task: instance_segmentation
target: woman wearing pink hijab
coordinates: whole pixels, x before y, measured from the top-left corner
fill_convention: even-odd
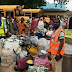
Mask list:
[[[37,27],[37,22],[34,17],[32,19],[31,28],[34,32]]]

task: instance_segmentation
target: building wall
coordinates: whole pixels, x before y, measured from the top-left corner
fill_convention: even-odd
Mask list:
[[[68,12],[70,11],[66,12],[46,12],[42,13],[45,15],[43,16],[49,17],[51,15],[52,16],[56,16],[56,19],[59,14],[61,17],[68,17],[68,18],[72,17],[72,12]]]
[[[72,18],[72,12],[71,11],[67,11],[66,14],[66,16],[70,18],[71,16]]]
[[[56,16],[56,19],[59,14],[61,17],[65,17],[66,16],[66,12],[45,12],[43,13],[45,17],[46,15],[47,17],[51,15],[52,16]]]

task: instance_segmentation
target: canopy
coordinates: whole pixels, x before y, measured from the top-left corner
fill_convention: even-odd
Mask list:
[[[14,11],[14,8],[18,7],[16,6],[21,6],[19,5],[0,5],[0,10],[10,11]]]
[[[41,9],[24,9],[21,11],[25,12],[36,13],[42,12],[41,11]]]

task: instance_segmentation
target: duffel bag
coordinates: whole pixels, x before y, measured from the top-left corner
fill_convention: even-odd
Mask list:
[[[28,53],[34,53],[38,54],[38,50],[34,45],[30,44],[31,45],[28,45],[26,49]]]

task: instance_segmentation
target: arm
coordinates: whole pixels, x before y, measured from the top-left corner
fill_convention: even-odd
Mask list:
[[[26,28],[25,27],[25,31],[28,31],[30,27],[29,26],[27,23],[24,23]]]
[[[60,55],[60,50],[61,52],[64,42],[64,34],[65,33],[61,32],[59,37],[60,43],[60,44],[56,57],[58,62],[61,58]]]
[[[60,52],[62,49],[64,43],[64,39],[60,39],[60,44],[58,52],[59,55],[60,53]]]

